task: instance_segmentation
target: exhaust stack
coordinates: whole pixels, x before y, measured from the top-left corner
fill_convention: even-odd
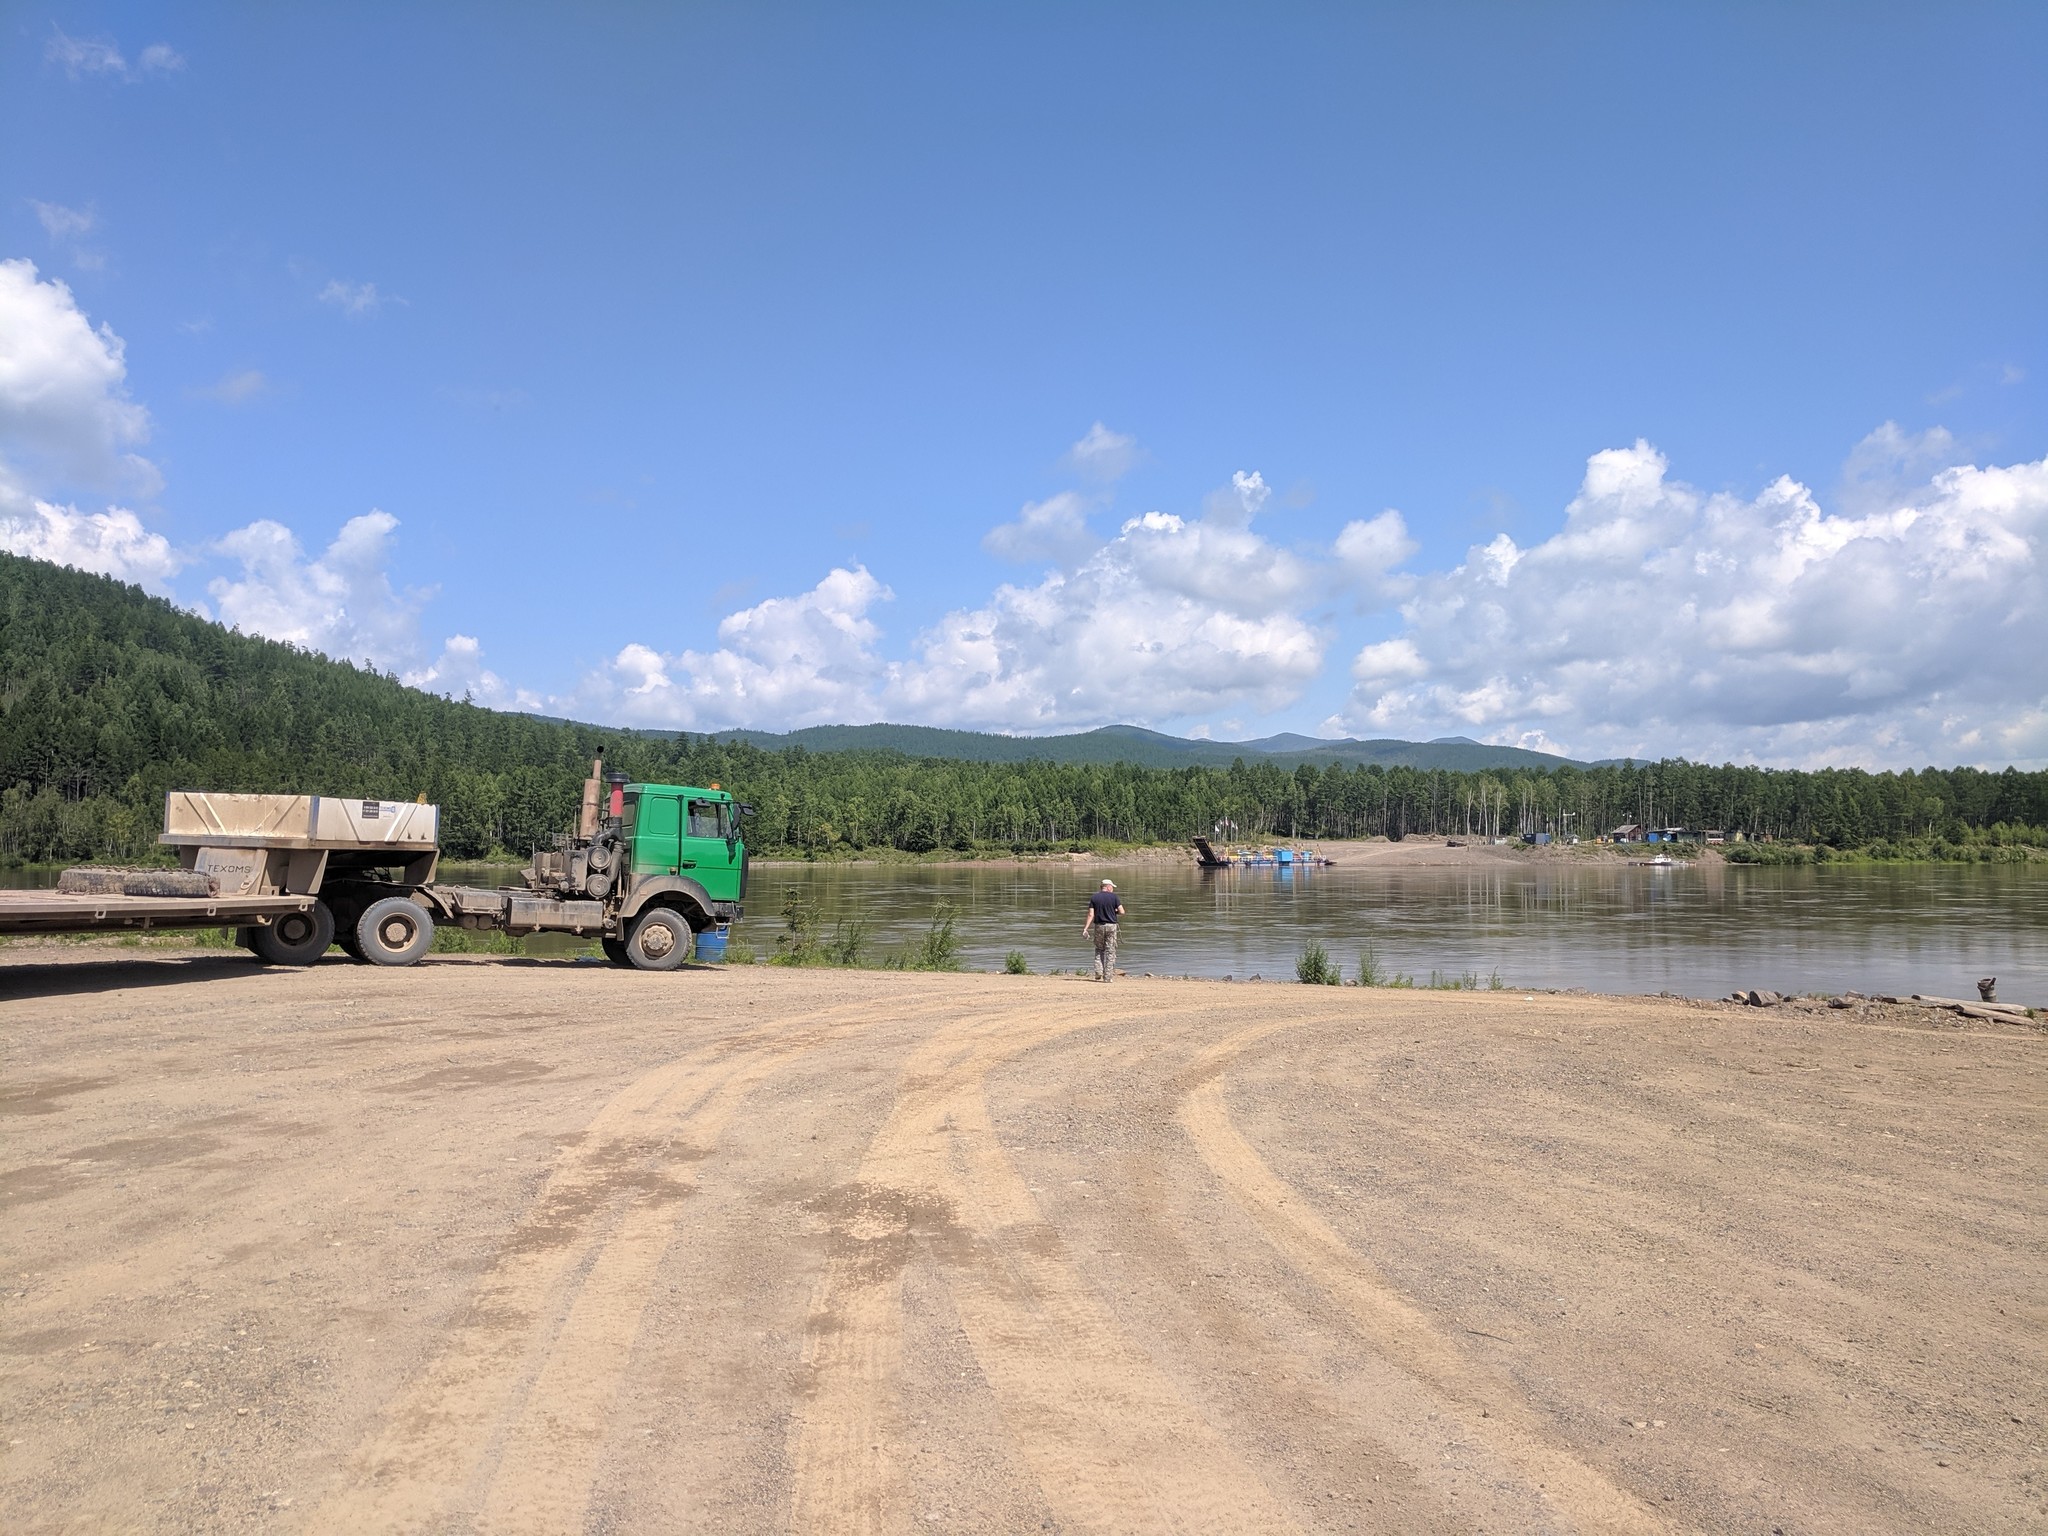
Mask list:
[[[593,760],[590,777],[584,782],[577,831],[578,838],[586,842],[593,840],[597,832],[603,772],[603,762],[601,758]]]

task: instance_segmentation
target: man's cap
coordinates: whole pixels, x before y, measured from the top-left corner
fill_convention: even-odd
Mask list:
[[[1101,883],[1102,887],[1106,889],[1114,889],[1115,885],[1113,881],[1105,878]]]

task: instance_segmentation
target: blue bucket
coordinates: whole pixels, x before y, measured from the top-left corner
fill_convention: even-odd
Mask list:
[[[699,962],[722,963],[726,960],[728,929],[724,927],[714,927],[698,932],[695,942],[695,957]]]

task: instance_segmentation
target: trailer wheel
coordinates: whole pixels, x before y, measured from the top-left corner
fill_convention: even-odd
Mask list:
[[[356,938],[362,957],[372,963],[387,966],[407,966],[420,959],[431,947],[434,930],[432,918],[422,906],[405,897],[389,897],[374,902],[364,911],[356,926]]]
[[[671,971],[680,967],[689,954],[691,929],[679,913],[665,908],[653,908],[646,912],[634,923],[626,944],[628,962],[635,968],[647,971]]]
[[[280,914],[269,925],[250,928],[249,946],[266,964],[304,966],[314,964],[333,942],[335,927],[333,915],[324,902],[316,900],[307,911]]]
[[[607,959],[614,965],[624,967],[632,964],[626,941],[605,936],[600,941],[602,951]]]

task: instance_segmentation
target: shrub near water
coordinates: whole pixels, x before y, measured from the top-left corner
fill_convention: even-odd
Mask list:
[[[1341,969],[1331,961],[1327,951],[1320,941],[1311,938],[1304,945],[1296,964],[1297,980],[1304,984],[1315,985],[1341,985]]]
[[[957,908],[949,902],[941,901],[937,906],[931,923],[925,935],[903,954],[901,968],[916,971],[958,971],[962,969],[960,957],[961,942],[957,933]]]
[[[1410,988],[1414,986],[1413,978],[1407,974],[1389,970],[1381,962],[1375,945],[1369,941],[1360,952],[1357,985],[1363,987]]]

